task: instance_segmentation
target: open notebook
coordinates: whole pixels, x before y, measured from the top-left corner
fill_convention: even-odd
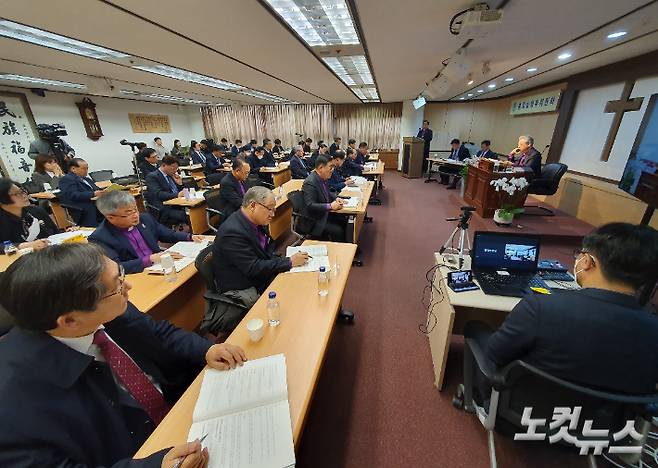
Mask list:
[[[209,468],[275,468],[294,467],[295,459],[287,387],[287,370],[284,354],[279,354],[247,362],[241,367],[227,371],[206,370],[197,402],[194,410],[192,424],[188,436],[189,441],[208,435],[202,444],[209,450]]]
[[[176,252],[183,255],[183,259],[175,260],[174,265],[178,273],[189,265],[193,263],[200,252],[209,245],[210,241],[205,240],[200,242],[185,241],[181,241],[168,248],[165,252]],[[145,269],[145,272],[152,274],[165,274],[160,264],[155,264]]]
[[[287,247],[286,252],[286,256],[289,257],[299,252],[304,252],[308,253],[310,257],[305,265],[294,267],[289,271],[293,273],[300,272],[307,272],[318,271],[321,266],[325,267],[328,272],[330,269],[330,264],[328,254],[327,246],[323,244],[319,244],[317,245],[310,245],[293,247],[291,246]]]

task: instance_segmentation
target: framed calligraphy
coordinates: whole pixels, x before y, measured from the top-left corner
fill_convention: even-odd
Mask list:
[[[36,124],[26,96],[21,93],[0,91],[0,169],[3,176],[12,178],[17,182],[22,183],[31,177],[34,167],[34,162],[28,155],[28,150],[31,142],[37,138]]]

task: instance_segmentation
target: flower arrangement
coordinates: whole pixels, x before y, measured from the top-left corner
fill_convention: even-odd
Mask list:
[[[467,178],[468,174],[468,170],[469,166],[477,166],[480,158],[476,156],[472,156],[474,157],[467,158],[463,160],[464,164],[460,171],[460,174],[464,180]]]
[[[517,208],[510,204],[509,201],[515,193],[526,190],[529,184],[525,177],[511,178],[503,177],[503,178],[492,180],[490,185],[495,187],[496,192],[499,192],[501,204],[500,203],[501,208],[496,211],[496,215],[494,221],[499,222],[496,218],[505,223],[510,223],[514,215],[524,212],[523,208]],[[507,199],[508,203],[504,203]]]

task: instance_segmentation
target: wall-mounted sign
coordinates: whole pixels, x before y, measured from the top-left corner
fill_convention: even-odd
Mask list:
[[[129,113],[129,117],[132,129],[134,133],[171,133],[171,128],[169,118],[167,115],[144,114],[137,114]]]
[[[558,89],[556,90],[536,95],[529,96],[515,100],[511,104],[510,115],[520,115],[537,113],[552,112],[556,111],[558,107],[562,90]]]
[[[31,176],[34,166],[34,161],[28,157],[28,152],[31,142],[36,139],[37,132],[35,122],[27,100],[24,94],[4,92],[0,92],[0,165],[3,175],[21,183],[25,182]]]

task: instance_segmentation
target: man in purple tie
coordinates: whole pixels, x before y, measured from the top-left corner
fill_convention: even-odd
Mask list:
[[[232,368],[247,360],[244,351],[239,347],[226,344],[215,344],[195,334],[182,330],[163,320],[157,321],[136,309],[127,299],[131,287],[121,266],[105,256],[101,247],[90,243],[56,245],[22,257],[8,268],[0,282],[0,303],[14,319],[16,325],[0,342],[0,372],[3,384],[0,388],[0,466],[47,467],[55,466],[116,467],[172,467],[183,457],[183,466],[207,466],[208,455],[198,441],[163,450],[143,459],[132,460],[134,454],[205,365],[218,369]]]
[[[249,164],[243,157],[237,157],[233,159],[232,167],[232,171],[224,176],[220,182],[219,201],[218,209],[222,212],[222,217],[225,221],[231,214],[240,209],[242,204],[244,195],[248,189],[247,182],[251,169]]]
[[[520,136],[518,140],[518,145],[508,156],[514,167],[520,167],[532,172],[532,176],[539,177],[541,173],[541,154],[534,147],[534,139],[530,136]]]

